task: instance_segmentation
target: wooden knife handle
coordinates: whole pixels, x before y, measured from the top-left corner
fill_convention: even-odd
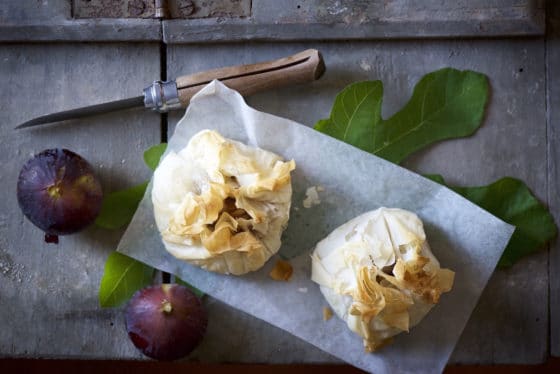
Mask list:
[[[179,77],[175,79],[181,104],[185,108],[194,94],[214,79],[218,79],[227,86],[240,92],[243,96],[252,94],[261,91],[297,83],[309,82],[320,78],[326,69],[321,54],[316,49],[309,49],[291,56],[272,61],[253,64],[228,67],[216,69]]]

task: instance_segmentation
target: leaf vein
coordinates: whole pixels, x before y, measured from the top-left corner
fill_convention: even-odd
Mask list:
[[[109,298],[111,297],[116,298],[115,293],[120,284],[125,278],[127,274],[134,265],[133,261],[126,267],[119,277],[114,277],[118,279],[117,281],[113,283],[113,287],[110,290],[107,297]],[[123,286],[125,289],[126,292],[127,290],[126,279]]]
[[[349,120],[348,123],[348,125],[344,134],[343,139],[346,140],[350,128],[352,127],[354,116],[358,110],[358,109],[364,102],[367,98],[375,92],[375,88],[374,88],[368,92],[359,102],[356,106],[356,110],[353,111],[352,116]]]
[[[452,100],[444,105],[433,113],[428,119],[422,120],[415,126],[404,132],[398,136],[394,138],[395,139],[384,144],[371,152],[375,154],[394,144],[410,134],[420,128],[427,123],[429,123],[431,118],[436,116],[457,100],[463,97],[466,93],[466,91],[463,91]]]

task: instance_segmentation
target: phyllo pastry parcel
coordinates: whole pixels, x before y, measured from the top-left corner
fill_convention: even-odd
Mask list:
[[[167,153],[154,173],[152,195],[156,223],[166,249],[175,257],[214,272],[238,275],[259,269],[280,248],[282,232],[288,224],[292,193],[290,172],[296,168],[293,160],[286,162],[277,154],[225,138],[215,131],[203,130],[192,137],[186,147],[177,153],[172,151]]]
[[[439,263],[430,250],[421,221],[415,214],[401,209],[380,208],[357,217],[337,228],[317,245],[312,255],[312,280],[320,285],[320,290],[336,314],[345,321],[350,329],[362,337],[365,349],[371,352],[391,341],[391,337],[409,329],[419,323],[422,319],[439,300],[442,293],[450,291],[454,280],[454,271],[440,268]]]

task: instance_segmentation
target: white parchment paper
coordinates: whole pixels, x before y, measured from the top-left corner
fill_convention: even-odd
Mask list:
[[[221,275],[199,269],[174,258],[164,249],[153,216],[151,198],[151,183],[132,221],[119,244],[118,250],[149,265],[174,274],[217,299],[281,328],[339,358],[359,368],[376,373],[403,373],[442,372],[463,329],[511,235],[515,229],[450,190],[423,177],[295,122],[257,111],[247,106],[242,97],[219,82],[213,81],[195,96],[169,142],[169,148],[178,151],[186,145],[191,136],[203,129],[215,129],[224,136],[275,152],[287,159],[295,159],[297,167],[292,176],[294,194],[288,229],[284,233],[280,256],[289,259],[295,270],[290,282],[274,282],[268,275],[275,261],[274,257],[260,270],[240,277]],[[335,316],[327,322],[322,319],[322,310],[327,304],[315,283],[310,280],[310,253],[316,243],[337,227],[353,217],[381,206],[402,208],[415,212],[423,221],[431,248],[443,266],[457,272],[452,292],[443,295],[440,302],[419,325],[397,337],[393,344],[375,353],[365,353],[361,338],[348,330],[346,324]],[[307,209],[302,206],[306,188],[321,185],[325,190],[319,193],[322,203]]]

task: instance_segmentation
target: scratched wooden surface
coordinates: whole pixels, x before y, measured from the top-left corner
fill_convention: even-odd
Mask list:
[[[506,175],[522,178],[541,200],[549,205],[558,222],[560,215],[559,183],[560,137],[558,132],[560,92],[557,79],[560,73],[560,3],[548,2],[548,37],[482,39],[486,30],[468,31],[478,39],[442,40],[333,41],[349,33],[355,38],[399,36],[399,29],[370,29],[358,17],[370,14],[375,4],[384,4],[383,13],[394,20],[423,22],[413,17],[420,9],[410,8],[407,13],[402,1],[372,2],[354,1],[350,7],[336,1],[286,2],[295,8],[279,9],[274,2],[261,2],[252,15],[252,19],[272,27],[239,26],[239,21],[218,18],[190,23],[225,25],[208,34],[199,33],[189,38],[173,33],[187,30],[178,22],[149,20],[144,26],[136,20],[72,20],[68,1],[23,1],[10,0],[0,11],[0,41],[65,40],[166,40],[170,42],[200,42],[196,44],[170,44],[160,50],[160,43],[114,43],[0,44],[0,173],[0,188],[6,194],[0,205],[0,356],[106,358],[141,358],[125,336],[121,310],[99,309],[97,302],[97,290],[105,259],[116,244],[121,233],[92,228],[76,236],[63,237],[59,246],[43,244],[41,233],[24,219],[17,206],[15,191],[17,173],[30,154],[49,147],[64,146],[80,153],[94,164],[107,191],[129,186],[150,176],[141,159],[142,150],[160,141],[160,115],[140,110],[110,114],[87,120],[72,121],[72,126],[54,126],[34,131],[14,132],[13,126],[43,113],[139,94],[142,88],[160,76],[161,62],[167,66],[167,77],[228,65],[253,62],[280,57],[311,47],[322,50],[328,70],[320,82],[263,93],[247,98],[251,106],[310,125],[327,116],[335,96],[346,84],[363,79],[382,79],[385,86],[383,116],[389,116],[407,101],[414,83],[425,73],[444,66],[477,70],[489,75],[492,93],[484,125],[472,138],[444,142],[412,156],[404,165],[416,171],[443,174],[449,182],[464,185],[483,185]],[[497,270],[484,293],[451,359],[456,363],[541,363],[548,354],[560,355],[560,248],[556,240],[550,249],[525,259],[508,270]],[[206,299],[211,321],[206,338],[190,359],[206,362],[337,362],[334,358],[282,331],[228,307],[217,300]],[[462,7],[487,5],[478,20],[496,33],[503,24],[492,29],[492,14],[522,20],[516,26],[527,35],[543,33],[539,26],[543,1],[496,1],[488,2],[459,2]],[[268,30],[267,39],[287,40],[302,36],[307,21],[318,26],[308,39],[317,39],[315,33],[333,33],[330,42],[245,43],[239,41],[264,39],[259,33]],[[463,18],[468,21],[469,14],[443,7],[437,14]],[[296,31],[273,24],[275,16],[296,26]],[[169,135],[181,114],[177,112],[169,116]],[[437,37],[430,25],[419,36]],[[428,9],[437,10],[438,1],[428,1]],[[312,12],[314,4],[325,12]],[[499,4],[510,4],[501,11]],[[329,22],[340,26],[329,28]]]
[[[72,11],[71,0],[2,0],[0,8],[0,42],[60,41],[159,41],[162,35],[160,21],[155,19],[76,19],[72,17]],[[110,0],[114,5],[120,3]]]
[[[153,41],[162,39],[167,43],[201,43],[229,41],[266,40],[274,41],[315,40],[382,39],[452,37],[470,37],[540,35],[544,34],[544,0],[468,0],[452,1],[430,0],[417,1],[401,0],[354,0],[350,1],[330,0],[261,0],[252,2],[245,0],[167,0],[172,19],[161,22],[151,16],[149,10],[154,8],[154,0],[129,0],[123,1],[101,0],[3,0],[0,10],[0,41]],[[136,14],[137,18],[111,18],[119,15],[128,16]],[[97,15],[97,18],[79,18]]]
[[[301,40],[330,40],[408,38],[427,37],[464,37],[528,35],[541,35],[544,31],[544,0],[480,0],[458,1],[425,0],[421,1],[397,0],[355,0],[351,1],[329,0],[282,0],[260,0],[253,2],[251,17],[237,18],[222,17],[194,20],[167,20],[163,22],[163,39],[170,43],[191,43],[254,40],[286,41]]]
[[[16,200],[16,183],[20,168],[31,155],[50,147],[65,147],[77,152],[91,162],[100,177],[105,190],[110,191],[138,183],[149,176],[149,171],[142,163],[142,150],[160,141],[160,115],[133,110],[126,112],[103,115],[91,120],[76,120],[70,125],[26,131],[13,131],[14,126],[35,116],[50,112],[138,94],[145,84],[159,76],[159,46],[147,44],[130,45],[120,44],[97,45],[93,44],[29,45],[1,45],[0,50],[0,77],[2,84],[0,95],[1,178],[0,185],[3,197],[0,201],[0,339],[0,356],[60,357],[140,357],[128,343],[120,311],[98,308],[97,291],[105,259],[118,242],[121,233],[91,228],[77,235],[61,237],[59,245],[45,244],[41,232],[23,217]]]

